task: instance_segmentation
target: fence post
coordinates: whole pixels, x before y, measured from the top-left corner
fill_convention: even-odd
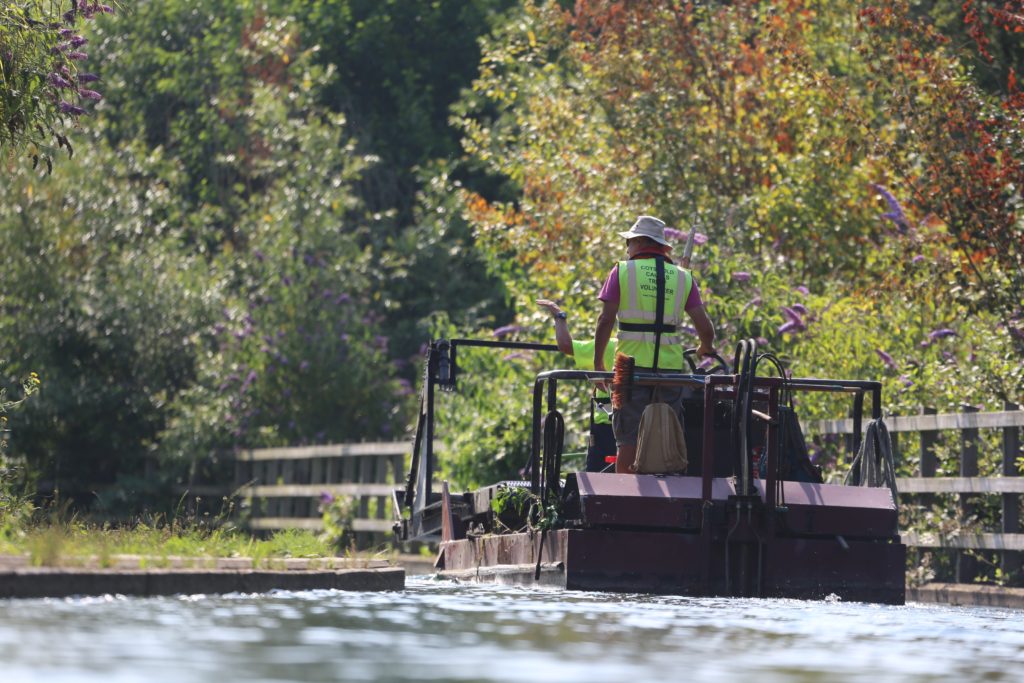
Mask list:
[[[979,433],[977,428],[963,428],[961,432],[961,445],[960,476],[965,478],[976,477],[978,473],[978,445]],[[973,583],[977,573],[977,561],[970,551],[957,551],[956,576],[957,583]],[[960,519],[962,523],[972,518],[976,512],[976,504],[974,496],[966,494],[960,494]],[[978,408],[964,404],[961,408],[961,413],[978,413]]]
[[[242,459],[242,455],[243,451],[236,449],[234,457],[234,480],[231,493],[239,491],[242,485],[246,483],[250,479],[246,475],[246,463]],[[249,469],[251,473],[251,465]]]
[[[1016,466],[1016,460],[1020,455],[1020,429],[1016,427],[1003,427],[1003,442],[1002,475],[1008,477],[1019,476],[1019,472]],[[1007,534],[1020,532],[1020,494],[1007,493],[1002,495],[1002,531]],[[1002,551],[1002,570],[1009,580],[1018,585],[1021,581],[1020,573],[1022,564],[1020,552],[1010,551]],[[1014,403],[1008,402],[1004,406],[1005,411],[1019,410],[1020,406]]]
[[[892,451],[894,467],[898,470],[902,463],[902,458],[899,446],[899,433],[895,431],[889,432]],[[893,412],[890,416],[894,424],[896,419],[900,416],[898,412]]]
[[[935,455],[935,447],[937,440],[937,432],[933,430],[920,431],[920,477],[934,477],[937,471],[937,459]],[[921,415],[935,415],[937,412],[935,408],[923,407],[921,410]]]
[[[325,480],[326,467],[325,466],[325,458],[321,457],[312,458],[310,465],[310,471],[309,484],[323,484]],[[307,517],[320,516],[320,507],[319,498],[308,501]]]

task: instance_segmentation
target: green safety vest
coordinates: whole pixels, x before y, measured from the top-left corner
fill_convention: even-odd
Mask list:
[[[657,298],[656,260],[652,258],[619,261],[618,270],[620,296],[617,317],[619,325],[617,351],[635,358],[636,366],[646,368],[653,368],[656,337],[655,327]],[[692,287],[692,274],[687,270],[666,262],[664,266],[665,276],[663,322],[657,368],[670,371],[680,371],[683,367],[683,343],[679,328],[683,320],[684,308]]]
[[[581,341],[573,340],[573,356],[576,367],[582,370],[594,370],[593,358],[596,344],[593,339],[588,341]],[[616,345],[614,340],[609,340],[604,355],[606,370],[611,371],[614,365]],[[594,424],[611,424],[610,417],[599,407],[595,407],[594,414]],[[610,404],[610,396],[608,392],[597,390],[595,400],[602,404]]]

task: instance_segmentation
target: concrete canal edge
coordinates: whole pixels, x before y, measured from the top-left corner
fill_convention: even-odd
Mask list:
[[[99,567],[96,562],[86,561],[80,566],[32,567],[25,557],[0,557],[0,598],[27,598],[114,595],[147,596],[184,594],[259,593],[275,590],[300,590],[329,589],[353,591],[402,591],[405,586],[406,569],[385,560],[307,559],[293,558],[268,562],[256,568],[250,558],[199,559],[195,558],[159,558],[160,566],[154,567],[155,558],[119,557],[107,567]]]
[[[117,556],[103,569],[94,560],[86,560],[82,566],[33,567],[27,556],[0,556],[0,598],[25,598],[118,595],[145,596],[268,592],[274,590],[302,590],[329,589],[353,591],[400,591],[405,589],[406,576],[436,575],[432,558],[419,555],[399,555],[388,560],[335,558],[265,560],[264,566],[254,568],[251,558],[198,558]],[[906,602],[949,605],[1024,609],[1024,589],[981,585],[934,583],[906,588]],[[157,562],[161,566],[144,568]]]
[[[997,586],[941,583],[933,583],[915,587],[908,587],[906,593],[907,602],[929,603],[959,606],[970,606],[1024,609],[1024,588],[1010,588]]]
[[[331,589],[355,591],[399,591],[404,588],[405,570],[399,567],[375,569],[307,570],[226,570],[209,569],[187,570],[164,569],[142,570],[107,570],[34,568],[0,573],[0,598],[29,598],[112,595],[153,596],[182,594],[261,593],[273,590],[296,590]]]

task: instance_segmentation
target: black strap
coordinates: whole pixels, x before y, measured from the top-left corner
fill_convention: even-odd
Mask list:
[[[618,329],[622,331],[635,332],[669,333],[677,331],[677,326],[662,324],[660,326],[654,323],[641,323],[619,322]]]
[[[656,297],[655,328],[655,346],[653,360],[653,368],[656,373],[658,369],[658,363],[661,341],[662,329],[664,325],[665,269],[664,257],[659,255],[655,257],[656,267],[656,282],[657,288]]]

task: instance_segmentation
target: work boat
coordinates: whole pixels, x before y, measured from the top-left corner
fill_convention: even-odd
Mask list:
[[[904,604],[906,549],[899,537],[896,494],[888,434],[881,419],[881,384],[873,381],[788,377],[771,354],[759,353],[753,339],[739,343],[731,368],[719,357],[710,372],[695,368],[692,350],[688,353],[689,373],[634,372],[616,378],[615,392],[637,385],[685,386],[683,431],[689,463],[683,474],[616,474],[612,472],[562,471],[563,424],[559,411],[559,389],[589,390],[598,380],[612,381],[612,372],[553,370],[537,374],[533,388],[530,456],[524,481],[506,481],[469,492],[450,492],[447,482],[435,488],[434,421],[436,390],[454,391],[458,383],[457,349],[467,346],[554,351],[552,345],[474,340],[440,340],[430,344],[411,468],[405,488],[395,491],[396,533],[403,540],[433,540],[440,545],[435,567],[442,576],[465,580],[554,585],[565,589],[686,595],[844,600],[891,604]],[[833,392],[851,397],[853,428],[847,485],[822,483],[809,469],[806,448],[791,398],[807,392]],[[864,397],[870,397],[870,420],[864,425]]]

